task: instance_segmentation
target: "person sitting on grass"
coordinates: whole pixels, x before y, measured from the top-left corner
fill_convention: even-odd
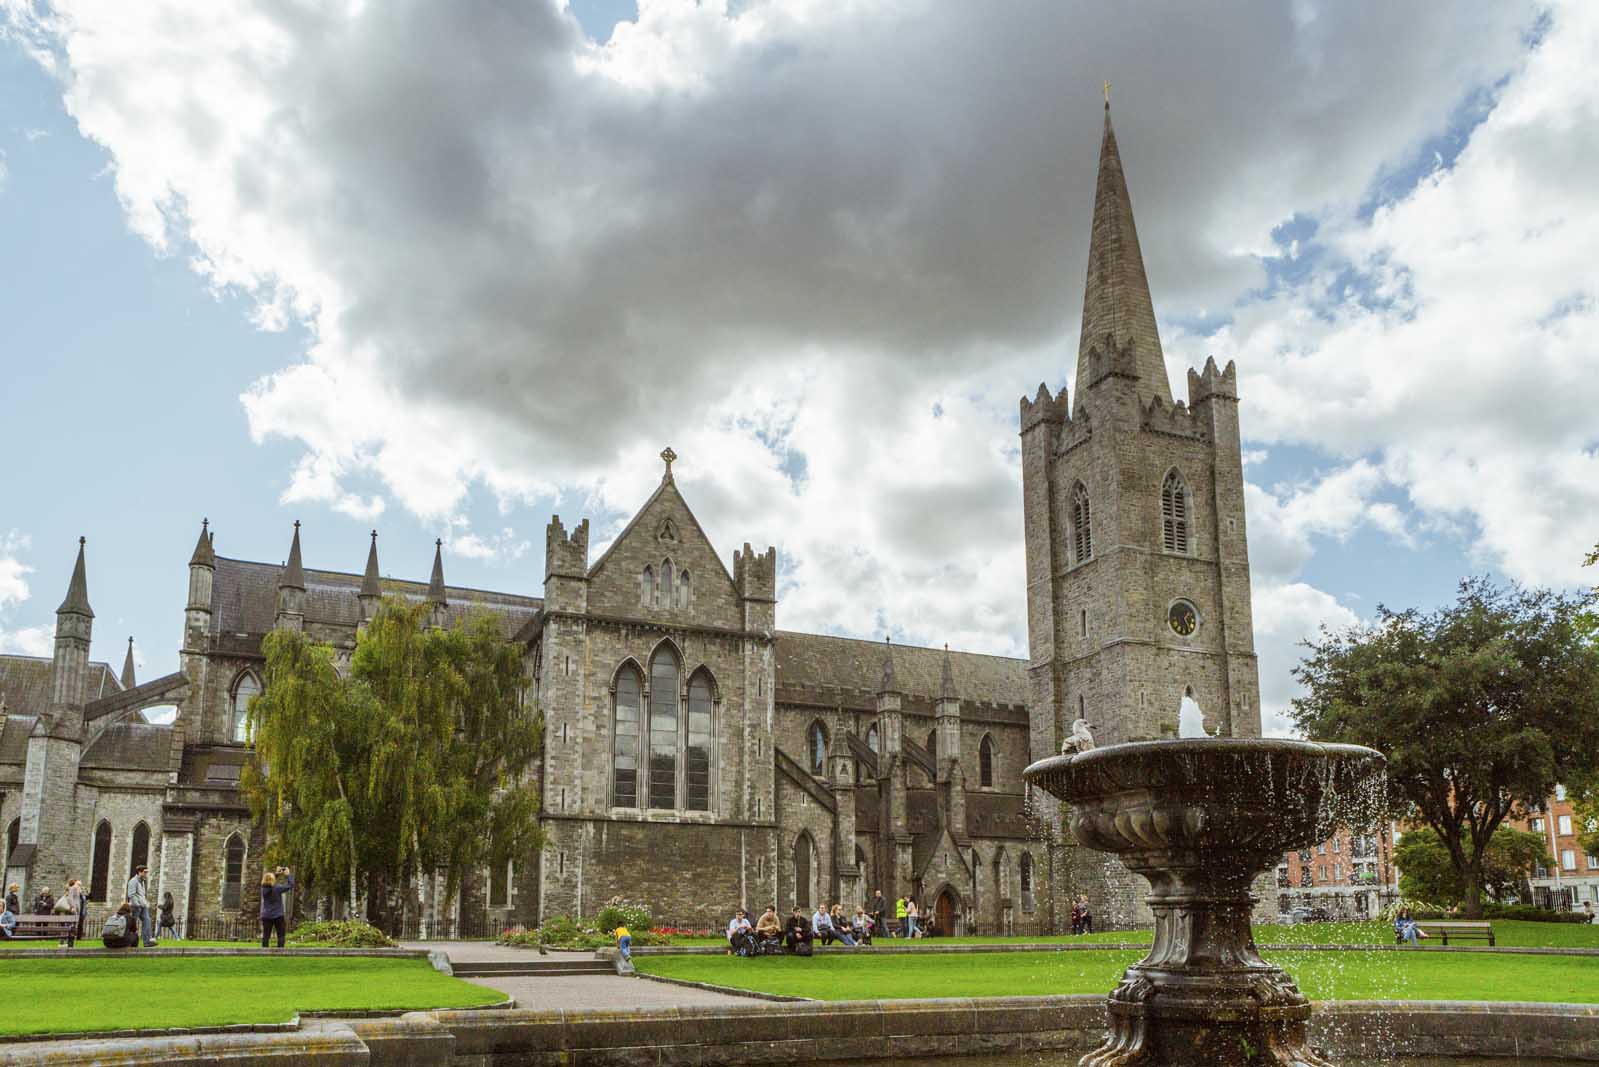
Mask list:
[[[13,938],[17,920],[16,916],[8,905],[0,911],[0,940]]]
[[[863,945],[870,945],[874,926],[873,918],[866,913],[864,907],[858,906],[851,922],[851,931],[857,942]]]
[[[789,951],[801,955],[810,955],[812,951],[812,944],[814,933],[810,922],[803,914],[799,908],[795,907],[784,928],[784,940]]]
[[[1396,936],[1396,941],[1402,941],[1414,945],[1418,944],[1418,938],[1426,938],[1430,936],[1420,929],[1416,920],[1412,918],[1408,907],[1401,907],[1394,918],[1394,928]]]
[[[755,935],[758,948],[764,951],[781,942],[783,934],[783,926],[776,914],[775,905],[768,905],[764,912],[755,925]]]
[[[824,946],[836,940],[849,947],[855,947],[856,943],[846,927],[834,922],[832,914],[825,904],[819,904],[811,919],[811,923],[814,936],[821,940]]]
[[[111,949],[130,948],[138,945],[139,933],[132,920],[133,908],[125,899],[114,913],[107,919],[102,932],[102,941],[105,947]]]
[[[754,939],[753,928],[744,909],[740,908],[728,925],[727,936],[730,954],[749,956],[754,948]]]

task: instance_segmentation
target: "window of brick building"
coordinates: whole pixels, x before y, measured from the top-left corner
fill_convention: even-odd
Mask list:
[[[1572,817],[1569,815],[1561,815],[1557,817],[1557,831],[1559,835],[1566,836],[1573,834],[1572,825]]]

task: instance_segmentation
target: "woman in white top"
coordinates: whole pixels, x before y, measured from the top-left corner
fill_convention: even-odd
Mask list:
[[[906,898],[906,915],[907,937],[914,938],[922,936],[919,927],[919,910],[913,898]]]

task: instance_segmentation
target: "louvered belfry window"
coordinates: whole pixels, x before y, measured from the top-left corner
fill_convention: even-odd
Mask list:
[[[1186,488],[1180,474],[1174,470],[1167,475],[1162,488],[1161,499],[1163,526],[1163,542],[1165,551],[1186,554],[1189,550],[1189,527]]]
[[[1074,562],[1081,563],[1091,558],[1093,554],[1092,541],[1092,525],[1088,492],[1082,484],[1078,483],[1073,490],[1072,511]]]

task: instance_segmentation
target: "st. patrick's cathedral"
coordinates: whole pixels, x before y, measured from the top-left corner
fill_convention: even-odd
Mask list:
[[[58,613],[53,657],[0,656],[0,825],[6,826],[5,877],[31,895],[83,877],[97,914],[116,903],[131,868],[147,862],[155,894],[173,893],[180,923],[252,918],[264,842],[238,792],[248,751],[244,709],[261,687],[262,637],[275,628],[296,628],[348,651],[385,595],[429,603],[439,626],[487,610],[519,647],[547,726],[539,783],[546,849],[470,879],[457,899],[415,919],[440,929],[491,930],[552,915],[588,915],[616,895],[650,903],[658,922],[718,927],[735,905],[792,907],[913,894],[943,932],[1030,933],[1061,929],[1071,897],[1087,892],[1102,924],[1139,922],[1138,887],[1123,868],[1060,840],[1047,803],[1029,803],[1021,771],[1055,751],[1074,718],[1088,718],[1100,743],[1175,735],[1184,696],[1199,704],[1211,733],[1259,734],[1235,368],[1189,371],[1187,403],[1172,398],[1119,152],[1106,105],[1074,393],[1039,390],[1020,405],[1027,618],[1027,660],[780,630],[776,550],[735,549],[729,566],[674,481],[668,448],[658,487],[602,555],[590,556],[588,522],[548,524],[542,593],[486,591],[449,586],[437,551],[428,582],[385,578],[376,544],[331,546],[294,527],[285,565],[234,559],[203,523],[189,559],[179,671],[147,682],[88,659],[94,617],[87,554],[81,542]],[[305,567],[301,549],[323,560],[366,564],[351,570]],[[176,704],[175,721],[152,724],[142,711]]]

